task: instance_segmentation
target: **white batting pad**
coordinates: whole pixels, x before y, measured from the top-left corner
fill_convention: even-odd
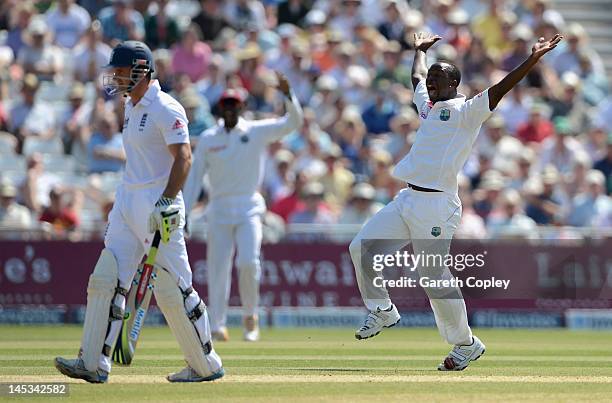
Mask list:
[[[206,377],[218,372],[222,366],[221,360],[212,347],[207,313],[205,311],[195,324],[188,318],[182,293],[177,284],[168,272],[164,270],[159,270],[154,293],[157,303],[182,350],[188,365],[192,368],[201,376]],[[210,343],[210,352],[206,355],[203,347],[205,343]],[[195,325],[199,325],[199,332],[204,334],[198,335]]]
[[[87,305],[85,317],[84,328],[81,345],[82,351],[81,357],[87,370],[93,371],[97,371],[109,320],[109,307],[117,285],[118,277],[118,269],[116,260],[111,251],[105,248],[102,251],[94,270],[89,279],[87,291]]]

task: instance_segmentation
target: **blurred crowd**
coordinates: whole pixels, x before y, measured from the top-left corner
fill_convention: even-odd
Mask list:
[[[79,239],[87,235],[101,236],[125,160],[120,131],[123,120],[122,98],[110,99],[101,88],[101,75],[114,45],[128,39],[144,40],[154,52],[159,84],[186,108],[192,145],[197,146],[198,135],[217,121],[217,101],[225,88],[244,87],[249,93],[245,111],[246,118],[257,119],[284,113],[276,91],[274,71],[285,73],[304,108],[305,123],[300,130],[269,146],[262,189],[269,211],[266,216],[268,241],[280,239],[284,231],[321,223],[328,230],[363,223],[406,186],[391,176],[392,167],[410,150],[419,122],[412,100],[411,72],[413,32],[430,31],[444,37],[428,54],[430,64],[440,59],[458,64],[463,76],[459,91],[470,97],[493,84],[528,57],[533,41],[560,32],[566,39],[539,64],[518,87],[508,94],[484,126],[459,180],[464,216],[457,238],[535,237],[541,228],[554,229],[553,237],[581,236],[581,228],[611,230],[612,221],[612,99],[602,61],[590,47],[585,27],[565,21],[548,0],[261,0],[56,0],[3,0],[0,7],[0,238],[22,238],[40,230],[49,237]],[[207,196],[204,191],[193,219],[201,219]]]

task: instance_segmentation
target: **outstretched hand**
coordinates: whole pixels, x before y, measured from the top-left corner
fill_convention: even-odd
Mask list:
[[[538,42],[535,43],[532,48],[532,56],[538,59],[545,55],[548,52],[555,48],[560,42],[564,38],[560,34],[556,34],[550,40],[546,40],[542,37],[539,38]]]
[[[278,90],[288,97],[290,96],[290,85],[286,76],[281,73],[277,71],[275,71],[276,76],[278,83]]]
[[[434,44],[438,41],[442,39],[442,37],[438,35],[428,34],[421,32],[414,34],[414,48],[421,51],[425,52]]]

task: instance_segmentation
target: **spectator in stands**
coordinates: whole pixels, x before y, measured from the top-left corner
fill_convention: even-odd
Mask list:
[[[50,43],[50,35],[47,25],[42,17],[37,17],[32,19],[25,33],[25,44],[18,54],[17,62],[23,69],[26,74],[29,73],[35,74],[39,80],[54,81],[61,72],[63,67],[62,54],[60,49]]]
[[[269,150],[271,157],[268,158],[265,172],[264,183],[268,204],[271,205],[277,201],[288,196],[292,193],[292,188],[295,175],[292,169],[292,164],[294,160],[294,156],[290,151],[279,148],[277,151]]]
[[[539,104],[533,104],[530,109],[529,120],[517,128],[517,137],[525,144],[535,143],[539,144],[545,139],[554,134],[554,127],[551,121],[546,116],[546,106]]]
[[[277,15],[278,24],[280,25],[286,23],[298,26],[304,28],[304,20],[310,9],[310,1],[302,0],[286,0],[281,2],[278,6]]]
[[[411,86],[409,69],[405,65],[401,64],[401,53],[402,51],[401,46],[398,42],[392,41],[387,43],[383,50],[383,63],[376,76],[375,82],[379,82],[381,80],[387,80],[393,83],[398,83],[407,87]]]
[[[581,145],[573,136],[574,132],[567,118],[559,116],[554,121],[555,126],[554,131],[554,135],[542,141],[539,153],[539,170],[543,171],[545,167],[552,165],[559,172],[563,174],[569,173],[572,169],[578,155],[587,155]]]
[[[263,72],[267,70],[262,63],[262,53],[260,48],[256,43],[248,42],[245,47],[237,51],[236,57],[240,64],[237,73],[237,77],[239,78],[241,86],[250,92],[255,78]]]
[[[554,98],[548,101],[552,109],[551,117],[554,119],[558,117],[563,117],[567,119],[567,124],[574,133],[578,133],[587,128],[590,122],[590,106],[584,101],[580,95],[580,91],[581,81],[577,74],[571,72],[567,72],[562,75],[559,92]]]
[[[583,26],[577,23],[572,23],[567,27],[566,38],[567,45],[564,50],[559,53],[552,61],[552,66],[555,70],[558,76],[570,71],[580,75],[581,70],[580,65],[580,55],[585,54],[590,59],[593,71],[597,74],[605,74],[603,63],[601,59],[597,53],[589,47],[587,34]]]
[[[31,1],[18,1],[12,12],[10,24],[10,28],[7,34],[6,43],[12,50],[16,58],[25,44],[24,39],[27,29],[33,17],[37,14],[34,6]]]
[[[58,0],[56,4],[49,9],[46,14],[46,21],[49,28],[53,34],[54,40],[54,44],[60,47],[71,49],[78,43],[80,39],[89,27],[91,23],[91,19],[89,13],[82,7],[73,0]]]
[[[369,183],[359,183],[354,186],[351,192],[351,197],[348,205],[343,210],[338,222],[340,224],[363,224],[381,209],[385,206],[375,201],[376,191]]]
[[[179,99],[180,104],[185,108],[186,116],[188,120],[188,130],[190,137],[197,137],[206,129],[214,125],[215,121],[210,113],[210,109],[208,104],[193,88],[189,88],[181,92]]]
[[[25,178],[20,187],[20,192],[21,198],[19,202],[28,207],[34,214],[39,214],[44,206],[49,205],[49,195],[52,188],[60,183],[60,178],[56,174],[44,171],[43,156],[39,153],[34,153],[27,157],[26,163],[27,169]]]
[[[481,13],[474,18],[472,22],[472,30],[483,42],[485,49],[490,52],[495,52],[504,45],[502,42],[502,27],[504,16],[504,12],[503,8],[504,2],[501,0],[490,0],[488,4],[489,6],[486,12]]]
[[[20,205],[16,203],[17,189],[12,183],[6,180],[0,181],[0,229],[5,230],[9,229],[22,230],[30,229],[32,226],[32,218],[30,212],[27,207]]]
[[[498,202],[498,209],[492,213],[488,221],[487,228],[490,238],[532,238],[537,235],[536,224],[534,221],[523,213],[521,195],[515,189],[508,189],[501,193]]]
[[[355,28],[362,22],[362,18],[360,14],[360,9],[362,5],[361,0],[341,0],[337,13],[329,22],[329,27],[333,30],[340,32],[342,35],[344,40],[351,41],[355,40]]]
[[[102,26],[103,37],[106,43],[113,47],[118,43],[129,40],[143,40],[145,33],[143,16],[137,11],[132,8],[132,0],[111,0],[112,6],[101,9],[98,15]]]
[[[59,125],[62,129],[62,141],[64,145],[64,152],[83,158],[89,140],[90,130],[90,124],[93,110],[93,106],[89,103],[84,101],[85,93],[85,87],[79,82],[75,82],[70,90],[69,97],[70,106],[59,120]]]
[[[605,157],[598,161],[594,164],[593,168],[600,171],[606,179],[607,185],[607,194],[612,194],[612,132],[608,134],[607,141],[607,152]]]
[[[66,188],[54,187],[49,194],[49,198],[50,202],[48,206],[44,208],[38,221],[50,223],[52,226],[54,234],[59,237],[63,237],[67,235],[78,227],[80,223],[78,212],[80,211],[80,205],[82,202],[82,193]]]
[[[586,177],[587,173],[591,167],[592,163],[586,154],[579,153],[576,157],[572,167],[571,172],[564,174],[562,180],[562,186],[569,200],[573,200],[575,196],[586,191]]]
[[[526,183],[529,179],[531,175],[532,171],[532,166],[536,157],[535,158],[535,153],[532,148],[524,147],[522,152],[519,156],[516,162],[516,169],[511,171],[511,177],[509,182],[508,187],[519,191],[523,190]]]
[[[594,126],[602,129],[607,132],[612,132],[612,95],[610,95],[602,101],[596,108],[593,114],[593,124]]]
[[[523,147],[520,141],[515,138],[506,134],[505,127],[505,120],[501,115],[493,114],[484,124],[484,133],[479,136],[478,148],[479,152],[487,155],[492,156],[491,166],[495,169],[504,172],[510,171],[512,163],[523,153]]]
[[[179,27],[176,19],[168,15],[166,9],[170,0],[157,0],[157,14],[147,16],[145,22],[145,34],[146,42],[152,49],[163,48],[170,48],[174,43],[178,41],[180,36]]]
[[[499,114],[503,117],[506,124],[506,128],[509,134],[516,136],[518,127],[527,122],[529,118],[532,102],[531,96],[527,95],[523,85],[516,85],[511,91],[508,96],[504,97],[496,109]]]
[[[336,144],[332,144],[327,151],[323,153],[323,160],[326,166],[326,173],[320,180],[325,189],[326,201],[334,211],[339,212],[345,204],[350,194],[352,186],[355,180],[353,173],[345,167],[343,161],[341,161],[342,153],[340,149]]]
[[[334,126],[335,140],[342,150],[343,155],[351,161],[351,170],[354,170],[361,162],[360,150],[364,144],[364,138],[366,134],[366,129],[360,114],[357,109],[347,107],[342,113],[340,120]]]
[[[483,239],[487,236],[484,220],[474,211],[473,204],[472,190],[469,179],[464,175],[460,174],[458,178],[458,194],[461,200],[462,208],[461,220],[455,233],[455,237],[463,239]]]
[[[368,133],[377,134],[387,133],[390,129],[390,121],[395,114],[394,105],[388,97],[390,90],[390,82],[386,80],[382,80],[378,82],[375,94],[375,99],[362,113],[362,118],[368,132]]]
[[[266,29],[266,16],[264,6],[260,1],[254,0],[231,0],[224,3],[223,13],[229,24],[238,30],[245,30],[249,24],[253,24],[260,30]]]
[[[84,83],[89,82],[96,82],[102,71],[102,67],[108,62],[112,50],[107,44],[102,41],[102,27],[99,21],[95,20],[87,30],[80,43],[74,47],[72,60],[74,65],[74,79]]]
[[[531,3],[530,12],[525,15],[521,21],[533,29],[534,29],[544,22],[549,22],[553,24],[557,27],[564,27],[565,22],[561,14],[557,11],[551,8],[551,0],[536,0]]]
[[[200,29],[202,33],[202,39],[207,42],[215,40],[223,29],[229,26],[221,12],[220,6],[222,2],[219,0],[200,0],[201,8],[201,12],[192,19],[192,23],[195,23]]]
[[[194,83],[206,77],[212,54],[212,51],[209,45],[201,41],[201,34],[197,25],[191,24],[184,33],[181,42],[176,44],[173,48],[172,55],[172,69],[175,74],[186,73]]]
[[[475,212],[486,222],[488,222],[489,217],[498,200],[500,194],[505,185],[504,178],[498,171],[492,170],[487,170],[484,174],[480,182],[478,191],[475,191],[473,207]]]
[[[606,75],[601,72],[596,72],[593,68],[593,63],[589,57],[589,55],[584,52],[580,52],[579,57],[580,71],[579,75],[582,82],[581,94],[584,100],[591,106],[596,106],[605,99],[609,92],[609,84]]]
[[[506,71],[511,71],[522,63],[530,53],[530,47],[529,43],[532,41],[533,33],[526,25],[516,25],[510,33],[510,38],[512,45],[511,51],[504,54],[501,63],[501,68]]]
[[[309,182],[304,187],[300,195],[303,202],[303,208],[293,213],[289,218],[289,223],[294,224],[333,224],[335,220],[328,207],[323,200],[324,198],[324,188],[322,184],[318,182]]]
[[[555,188],[559,182],[559,176],[556,169],[549,165],[542,173],[540,177],[535,177],[525,184],[525,191],[527,198],[526,214],[538,224],[543,225],[548,225],[562,222],[564,215],[564,201]]]
[[[196,84],[198,92],[207,100],[213,112],[226,86],[224,63],[223,57],[219,54],[213,54],[210,61],[208,75]]]
[[[377,27],[379,32],[389,41],[394,41],[399,42],[403,49],[408,49],[410,46],[406,40],[409,33],[404,18],[405,13],[408,11],[409,7],[404,0],[389,0],[385,7],[385,15],[386,17],[381,24]]]
[[[90,173],[115,172],[122,170],[126,159],[125,152],[123,148],[122,137],[118,130],[116,119],[112,114],[104,114],[99,119],[97,123],[97,128],[92,135],[87,148]]]
[[[609,196],[605,195],[605,177],[599,170],[590,170],[586,175],[587,190],[583,193],[577,195],[573,200],[572,207],[568,220],[568,224],[574,226],[585,226],[602,227],[612,225],[612,200]]]
[[[398,162],[409,152],[416,137],[416,130],[419,123],[418,116],[412,107],[404,107],[391,119],[390,124],[391,132],[386,135],[384,146],[384,150],[390,153],[394,164]]]
[[[156,78],[160,85],[162,91],[169,93],[173,91],[175,77],[172,71],[172,67],[171,52],[167,49],[162,48],[154,51],[153,55],[155,62],[155,68]]]
[[[10,122],[9,127],[10,132],[15,135],[18,141],[18,152],[21,153],[24,141],[29,137],[38,137],[44,139],[52,139],[55,135],[56,122],[54,110],[44,101],[35,101],[37,92],[39,87],[39,82],[35,75],[31,74],[26,74],[21,85],[21,90],[22,100],[15,104],[11,109],[9,119]]]
[[[289,222],[289,218],[297,211],[304,209],[304,204],[301,198],[301,194],[307,181],[307,178],[305,174],[301,172],[296,172],[291,193],[286,196],[279,199],[273,203],[270,209],[272,212],[282,217],[285,222]]]

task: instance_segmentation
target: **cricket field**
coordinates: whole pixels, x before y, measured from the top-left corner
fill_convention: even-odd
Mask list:
[[[370,402],[419,401],[556,401],[612,401],[612,333],[558,330],[504,330],[474,329],[487,346],[486,354],[463,372],[445,373],[437,371],[437,365],[449,350],[434,329],[388,329],[375,338],[359,341],[353,339],[353,329],[293,329],[263,330],[261,343],[248,343],[241,341],[240,329],[231,329],[232,341],[214,344],[223,360],[227,375],[217,382],[198,384],[170,384],[164,379],[167,373],[181,369],[184,365],[178,346],[167,327],[144,328],[133,364],[129,367],[114,366],[108,385],[94,385],[64,377],[55,370],[52,363],[54,356],[74,357],[78,350],[81,328],[77,326],[0,326],[0,383],[19,382],[69,382],[69,396],[62,398],[33,397],[37,403],[44,400],[89,402],[196,401],[292,401],[365,401]],[[3,395],[0,401],[16,401],[22,398]]]

